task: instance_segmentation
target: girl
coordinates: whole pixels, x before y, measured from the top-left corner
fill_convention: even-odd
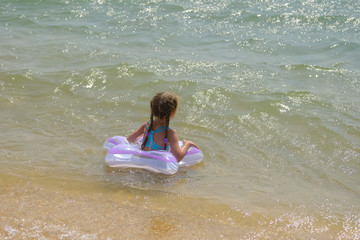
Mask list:
[[[171,152],[176,158],[179,163],[183,158],[191,146],[198,147],[191,141],[183,140],[183,146],[180,148],[178,141],[178,136],[176,130],[169,128],[169,122],[175,115],[178,103],[178,99],[176,95],[170,92],[160,92],[153,97],[150,103],[151,111],[150,120],[141,125],[138,129],[128,136],[127,139],[130,142],[134,142],[142,136],[144,140],[142,144],[141,149],[146,151],[155,150],[168,150],[171,145]]]

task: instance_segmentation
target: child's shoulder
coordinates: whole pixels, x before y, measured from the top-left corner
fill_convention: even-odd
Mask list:
[[[170,137],[175,136],[177,137],[177,131],[175,129],[169,128],[168,131],[168,133]]]
[[[145,122],[140,126],[140,130],[141,129],[144,131],[146,131],[147,127],[147,122]]]

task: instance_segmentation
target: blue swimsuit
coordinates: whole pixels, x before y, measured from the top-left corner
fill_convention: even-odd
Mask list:
[[[154,150],[164,150],[164,147],[161,146],[157,144],[154,140],[154,134],[160,132],[164,131],[166,128],[166,126],[162,126],[154,130],[151,130],[147,133],[149,133],[146,144],[144,145]],[[149,129],[149,120],[146,125],[147,129]],[[169,144],[166,148],[166,150],[169,150]]]

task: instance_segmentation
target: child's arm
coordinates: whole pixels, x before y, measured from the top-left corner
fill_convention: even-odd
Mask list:
[[[127,139],[130,142],[135,142],[137,140],[144,134],[146,126],[146,121],[145,123],[141,125],[138,129],[128,136]]]
[[[171,150],[172,154],[176,157],[177,161],[178,162],[179,162],[183,159],[187,152],[190,147],[193,146],[197,148],[199,148],[191,141],[189,141],[183,140],[183,144],[181,148],[180,148],[178,140],[178,136],[176,130],[174,130],[172,129],[169,134],[169,142],[171,146]]]

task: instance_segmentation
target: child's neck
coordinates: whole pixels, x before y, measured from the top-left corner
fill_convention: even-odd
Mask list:
[[[161,119],[157,117],[156,119],[155,117],[154,124],[159,125],[165,125],[166,124],[166,120],[165,119]]]

